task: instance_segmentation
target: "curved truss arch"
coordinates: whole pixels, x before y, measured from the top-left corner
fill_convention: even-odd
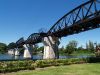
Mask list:
[[[70,35],[75,34],[89,30],[93,29],[98,28],[100,27],[100,0],[89,0],[89,1],[83,4],[82,4],[69,12],[66,14],[53,25],[47,33],[42,32],[40,33],[34,33],[30,35],[27,39],[28,40],[24,40],[23,38],[21,38],[16,42],[16,44],[20,46],[24,44],[35,44],[41,42],[43,37],[48,36],[54,36],[59,38]]]
[[[40,32],[42,33],[34,33],[29,36],[25,42],[25,43],[30,44],[36,44],[37,43],[42,42],[42,38],[45,36],[47,36],[47,34],[45,33]]]
[[[91,23],[95,29],[94,24],[97,28],[99,26],[100,20],[100,0],[91,0],[77,7],[69,12],[60,19],[52,26],[48,32],[49,35],[55,35],[57,37],[61,37],[66,36],[72,34],[74,34],[76,32],[77,33],[81,32],[82,28],[85,30],[84,26],[87,27],[85,26],[91,27],[92,30],[92,28],[90,24]],[[94,23],[91,22],[95,21],[94,22]],[[87,24],[89,25],[86,25]],[[74,30],[75,29],[77,30]]]
[[[23,37],[21,38],[17,41],[16,40],[16,45],[18,48],[22,47],[25,43],[25,41]]]

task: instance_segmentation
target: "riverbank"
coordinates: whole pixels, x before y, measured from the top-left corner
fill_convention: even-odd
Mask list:
[[[6,74],[1,73],[0,75],[99,75],[100,73],[100,63],[93,63],[95,64],[91,63],[93,64],[76,64],[64,66],[59,66],[53,67],[55,66],[50,67],[42,68],[43,69],[39,68],[35,70],[28,70],[16,72],[10,73],[4,73]]]
[[[69,55],[63,52],[64,53],[60,53],[60,55],[69,56],[83,56],[81,55],[88,56],[95,56],[95,53],[93,52],[91,52],[87,50],[80,50],[78,51],[74,51],[73,53]]]

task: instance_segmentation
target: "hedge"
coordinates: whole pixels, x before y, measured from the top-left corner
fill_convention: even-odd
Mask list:
[[[95,59],[95,63],[98,59],[100,62],[100,58],[71,58],[69,59],[60,59],[46,60],[39,60],[35,61],[31,60],[26,60],[20,61],[22,60],[18,61],[1,61],[0,64],[0,73],[13,72],[15,72],[21,70],[34,70],[36,68],[42,68],[52,66],[59,66],[63,65],[78,64],[87,63],[91,61],[92,63]]]
[[[28,70],[35,69],[34,64],[33,66],[34,62],[35,61],[30,61],[32,60],[28,61],[6,61],[0,62],[0,73],[11,72],[15,72],[21,70]]]

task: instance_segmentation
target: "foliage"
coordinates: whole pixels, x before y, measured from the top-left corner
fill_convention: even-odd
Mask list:
[[[59,47],[59,54],[64,54],[64,51],[65,49],[63,45],[60,49]]]
[[[96,51],[95,50],[94,43],[92,41],[88,41],[90,42],[86,43],[86,49],[92,52]]]
[[[7,45],[3,43],[0,43],[0,53],[6,53],[7,51]]]
[[[43,53],[44,47],[42,46],[40,47],[38,47],[38,51]]]
[[[100,63],[100,57],[89,57],[88,59],[87,57],[87,62],[92,63],[98,63],[96,62]]]
[[[5,62],[0,62],[0,72],[15,72],[21,70],[29,70],[34,69],[34,65],[32,64],[35,62],[31,61],[5,61],[7,62],[3,61]]]
[[[43,46],[39,47],[38,45],[35,45],[33,49],[33,54],[43,53],[44,49],[44,47]]]
[[[42,67],[55,66],[65,65],[76,64],[83,63],[87,62],[86,59],[72,58],[74,59],[61,59],[47,60],[37,60],[35,63],[35,67],[44,68]]]
[[[38,45],[36,43],[33,48],[33,54],[37,54],[38,52]]]
[[[38,68],[43,68],[43,67],[56,66],[65,65],[74,64],[86,62],[82,59],[54,59],[52,60],[38,60],[34,62],[35,61],[30,60],[26,61],[28,60],[20,61],[5,61],[7,62],[3,61],[5,62],[0,62],[0,72],[15,72],[21,70],[28,70]]]
[[[81,46],[77,48],[79,49],[78,50],[82,51],[80,50],[86,50]]]
[[[66,47],[65,52],[65,53],[69,54],[67,55],[74,53],[72,52],[76,51],[78,43],[77,41],[73,40],[71,41],[70,41]]]

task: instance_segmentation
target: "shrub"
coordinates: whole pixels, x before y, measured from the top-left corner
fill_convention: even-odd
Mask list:
[[[35,69],[34,65],[31,65],[35,62],[33,61],[8,61],[4,62],[0,62],[0,72],[4,72],[2,73],[7,72],[15,72],[21,70],[31,70]]]
[[[51,60],[37,60],[35,63],[35,67],[44,68],[42,67],[55,66],[65,65],[76,64],[83,63],[87,62],[86,59],[72,58],[74,59],[57,59],[53,60],[55,59]]]
[[[87,62],[92,63],[100,63],[100,57],[89,57],[88,59],[87,57]]]
[[[28,60],[20,61],[8,61],[4,62],[6,61],[0,62],[0,72],[4,73],[7,72],[15,72],[21,70],[34,70],[36,68],[42,68],[52,66],[59,66],[64,65],[77,64],[85,63],[89,62],[98,61],[100,62],[100,58],[87,58],[89,59],[85,58],[84,59],[80,58],[82,59],[78,58],[73,58],[69,59],[59,59],[45,60],[38,60],[34,62],[35,61],[30,60],[26,61]]]

